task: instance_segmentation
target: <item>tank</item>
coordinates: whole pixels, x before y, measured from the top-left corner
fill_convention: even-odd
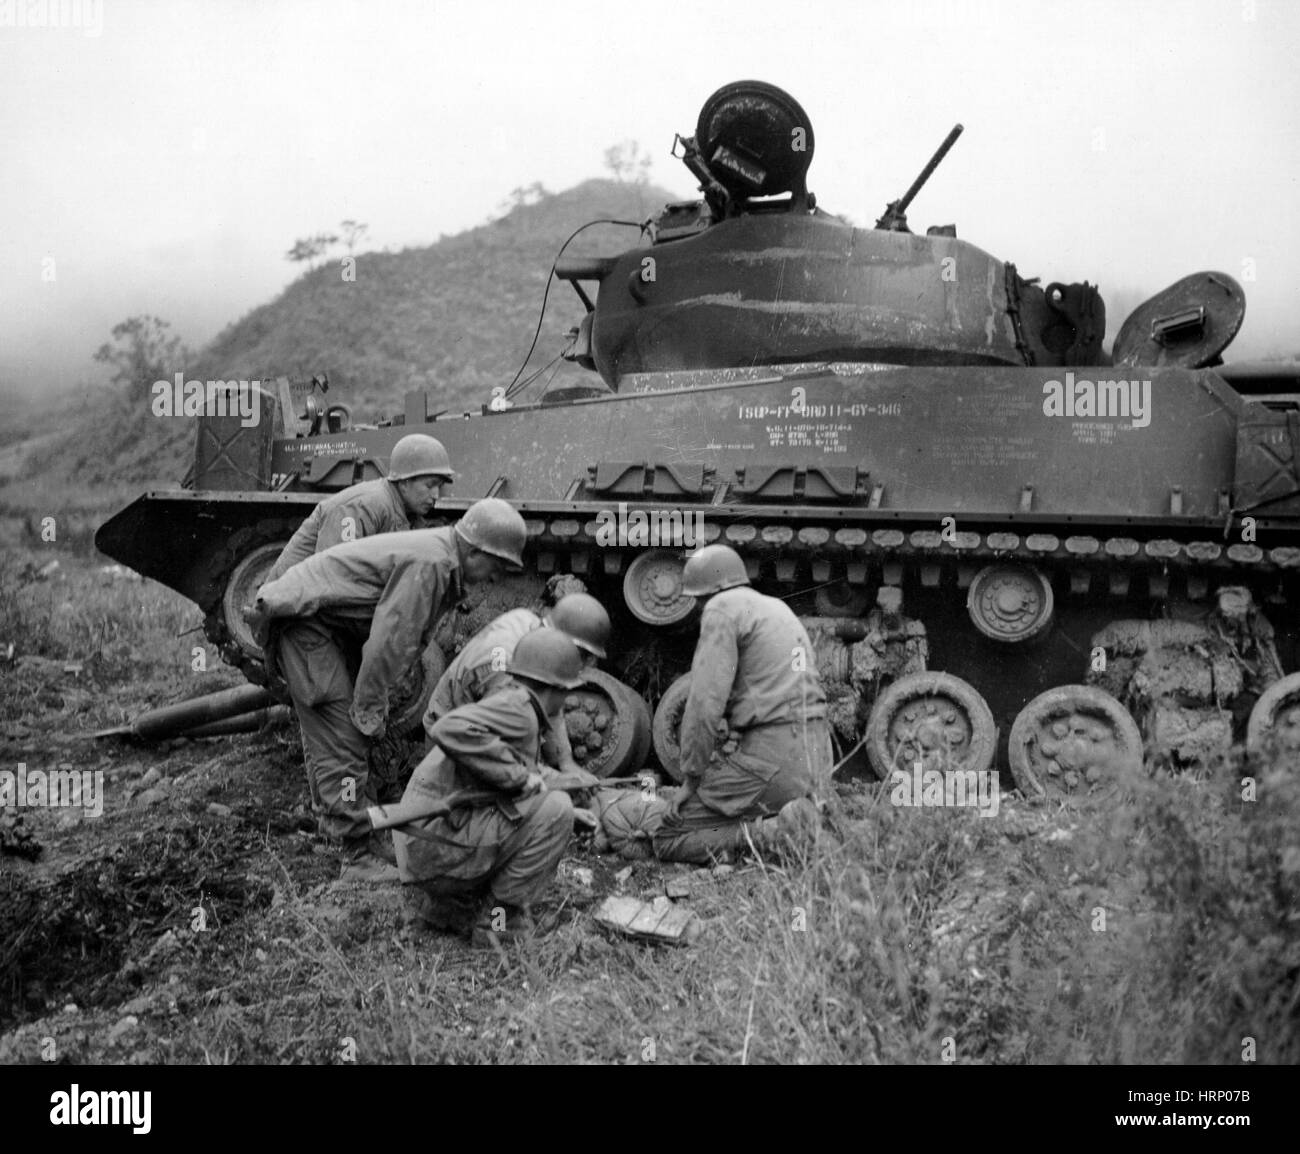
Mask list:
[[[645,224],[637,247],[601,258],[557,258],[555,276],[574,288],[580,313],[564,355],[590,371],[589,381],[536,401],[507,386],[473,412],[446,412],[426,393],[407,394],[404,412],[372,425],[353,423],[346,406],[325,406],[282,381],[255,429],[233,416],[204,416],[188,487],[147,493],[102,526],[95,541],[108,556],[179,591],[204,609],[208,637],[256,682],[260,656],[239,612],[298,523],[325,494],[384,473],[390,447],[407,432],[426,431],[445,443],[460,476],[433,516],[445,524],[482,495],[509,499],[529,524],[528,571],[468,611],[449,615],[409,690],[413,720],[445,657],[499,610],[534,599],[552,575],[573,573],[610,608],[617,643],[603,685],[567,706],[576,754],[603,772],[626,772],[647,755],[646,719],[653,712],[653,756],[671,774],[695,633],[680,574],[689,549],[719,539],[740,551],[756,588],[789,601],[807,624],[842,761],[885,778],[901,768],[1000,770],[1028,794],[1068,797],[1103,789],[1135,765],[1189,769],[1240,743],[1300,750],[1300,688],[1294,608],[1300,601],[1300,365],[1223,362],[1245,314],[1242,287],[1221,271],[1194,272],[1136,309],[1106,350],[1104,300],[1089,282],[1041,284],[942,225],[913,233],[906,213],[961,131],[959,125],[871,229],[824,212],[807,186],[815,135],[804,109],[780,88],[747,80],[716,91],[674,150],[700,182],[700,199],[668,205]]]

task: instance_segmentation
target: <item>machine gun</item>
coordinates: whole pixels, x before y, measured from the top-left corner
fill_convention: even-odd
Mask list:
[[[883,215],[875,224],[875,228],[884,230],[910,232],[906,220],[906,211],[911,202],[929,178],[963,131],[963,125],[958,123],[953,128],[904,195],[899,199],[889,203]]]

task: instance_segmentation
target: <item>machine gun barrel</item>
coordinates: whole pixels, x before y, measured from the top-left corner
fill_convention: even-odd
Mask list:
[[[876,222],[876,227],[900,231],[906,230],[905,213],[911,202],[925,184],[964,130],[964,125],[956,124],[902,197],[888,205],[885,214]]]

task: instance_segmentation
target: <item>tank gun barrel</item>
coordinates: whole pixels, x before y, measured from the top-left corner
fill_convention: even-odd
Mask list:
[[[964,130],[964,126],[958,122],[953,128],[905,193],[901,198],[888,204],[885,212],[875,225],[876,229],[885,229],[893,231],[908,231],[906,221],[906,211],[911,202],[925,184]]]

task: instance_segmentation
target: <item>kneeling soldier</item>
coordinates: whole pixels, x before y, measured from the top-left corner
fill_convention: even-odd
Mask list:
[[[656,854],[663,860],[704,863],[747,847],[746,826],[756,845],[771,845],[786,833],[805,833],[817,823],[816,808],[808,796],[828,779],[833,755],[825,714],[826,706],[810,640],[798,618],[783,601],[753,591],[742,558],[728,546],[714,544],[689,556],[683,572],[683,592],[706,600],[692,667],[692,681],[680,728],[682,783],[670,814],[653,838]],[[780,814],[779,823],[764,823],[759,819]]]
[[[420,890],[420,915],[439,929],[464,930],[473,925],[475,945],[530,933],[534,928],[530,908],[552,879],[573,831],[574,809],[566,792],[546,790],[539,763],[540,737],[562,706],[565,693],[581,684],[582,657],[571,639],[553,628],[543,628],[526,633],[518,642],[508,670],[514,680],[479,701],[453,709],[432,726],[431,737],[436,750],[418,766],[408,786],[407,797],[420,794],[443,799],[462,789],[492,791],[493,799],[395,830],[394,841],[402,881]]]
[[[494,580],[503,569],[520,570],[527,531],[522,518],[506,501],[486,498],[472,505],[453,527],[384,534],[333,547],[295,565],[281,577],[262,586],[249,620],[264,628],[268,667],[283,674],[300,723],[309,788],[326,833],[344,844],[345,876],[358,881],[397,880],[383,841],[371,837],[365,798],[369,738],[382,736],[387,720],[390,693],[425,649],[440,615],[460,598],[463,588]]]
[[[598,600],[586,593],[571,593],[563,596],[554,606],[539,613],[527,608],[516,608],[496,618],[472,637],[443,673],[430,698],[424,721],[425,732],[430,735],[435,724],[453,709],[480,700],[511,681],[507,668],[521,637],[547,625],[569,636],[582,652],[584,668],[604,658],[611,627],[608,614]],[[547,762],[565,773],[583,772],[573,757],[562,711],[557,711],[548,729],[544,727],[544,752]]]

